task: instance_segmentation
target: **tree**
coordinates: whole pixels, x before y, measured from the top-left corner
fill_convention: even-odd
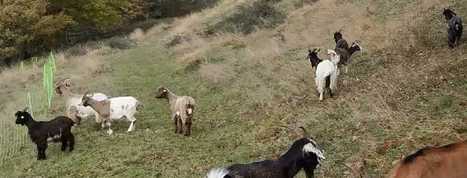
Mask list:
[[[23,58],[29,54],[35,53],[48,46],[54,45],[56,42],[56,38],[66,27],[72,23],[71,17],[63,14],[64,13],[54,14],[47,14],[47,7],[48,4],[46,0],[16,0],[12,1],[3,1],[3,4],[0,8],[0,61],[5,62],[6,59],[10,59],[5,63],[10,63],[13,58]]]

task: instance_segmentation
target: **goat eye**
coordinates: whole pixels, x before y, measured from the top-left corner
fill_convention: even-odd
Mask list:
[[[21,119],[24,119],[24,116],[21,116]]]

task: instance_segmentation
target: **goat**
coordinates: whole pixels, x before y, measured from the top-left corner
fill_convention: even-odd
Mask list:
[[[314,171],[325,158],[323,152],[314,140],[310,137],[302,137],[294,142],[287,152],[279,157],[277,160],[267,160],[245,164],[235,164],[225,168],[215,168],[210,170],[205,178],[292,178],[302,169],[304,170],[307,178],[311,178],[314,177]]]
[[[136,118],[134,116],[142,104],[135,98],[130,96],[122,97],[115,97],[101,101],[98,101],[92,98],[94,97],[87,92],[86,92],[82,99],[82,106],[89,106],[96,111],[103,120],[102,124],[102,128],[104,128],[106,124],[108,128],[107,132],[110,136],[113,132],[111,128],[111,120],[119,120],[124,118],[131,122],[127,132],[133,131],[135,127]]]
[[[459,45],[459,42],[462,35],[463,31],[462,19],[458,16],[457,15],[453,10],[444,8],[443,15],[444,15],[448,25],[448,30],[447,28],[448,36],[448,44],[450,48],[454,48],[454,47]]]
[[[179,133],[188,136],[191,134],[191,130],[193,114],[195,105],[195,101],[192,97],[188,96],[178,96],[173,93],[165,87],[162,86],[157,89],[156,98],[164,98],[168,100],[170,106],[171,114],[171,118],[174,122],[175,128],[175,133]]]
[[[339,31],[338,31],[334,33],[334,38],[336,45],[335,49],[341,48],[342,49],[349,49],[349,46],[347,42],[343,37],[342,33]]]
[[[54,142],[61,141],[62,145],[60,150],[65,151],[68,146],[70,153],[74,148],[75,140],[74,136],[71,132],[71,128],[74,124],[73,120],[67,117],[63,116],[59,116],[52,120],[48,121],[35,121],[29,113],[28,113],[27,108],[22,111],[18,111],[15,113],[16,119],[16,124],[25,125],[28,129],[28,133],[31,140],[36,144],[37,148],[37,160],[45,160],[46,156],[45,152],[48,145],[48,141],[52,141]]]
[[[340,66],[344,65],[346,66],[345,68],[346,74],[348,71],[347,64],[348,64],[352,61],[350,61],[352,54],[356,52],[357,51],[361,51],[364,49],[360,46],[359,42],[360,43],[359,41],[354,41],[350,48],[347,42],[343,37],[342,33],[339,31],[338,31],[334,33],[334,39],[336,43],[335,49],[334,49],[336,52],[340,57],[339,67]]]
[[[318,65],[316,71],[315,79],[317,90],[319,94],[319,99],[320,101],[324,99],[324,93],[326,88],[329,89],[330,95],[332,98],[333,96],[333,92],[336,90],[337,86],[337,78],[339,74],[339,69],[337,66],[339,62],[340,58],[336,53],[334,50],[328,49],[328,55],[330,56],[330,60],[324,60],[320,63]]]
[[[344,48],[336,48],[335,51],[340,57],[339,65],[346,65],[350,63],[352,61],[350,61],[352,54],[358,51],[362,51],[364,49],[360,46],[359,41],[354,41],[351,46],[351,47],[346,49]]]
[[[101,121],[98,114],[90,107],[86,107],[82,105],[81,104],[81,100],[82,102],[83,95],[75,94],[71,92],[71,79],[66,78],[68,79],[59,80],[55,85],[55,93],[61,96],[63,96],[67,97],[66,102],[66,115],[73,120],[76,124],[80,124],[81,120],[89,117],[93,115],[95,116],[96,123],[100,123]],[[104,100],[109,98],[104,94],[100,93],[94,93],[92,98],[95,100],[100,101]]]
[[[397,164],[389,174],[389,178],[467,178],[467,170],[464,168],[467,163],[467,141],[461,141],[463,142],[454,143],[447,145],[439,147],[426,147],[406,157]]]
[[[312,66],[312,68],[316,67],[322,60],[318,57],[318,52],[319,54],[320,50],[319,48],[315,48],[312,50],[308,49],[308,57],[309,61]]]

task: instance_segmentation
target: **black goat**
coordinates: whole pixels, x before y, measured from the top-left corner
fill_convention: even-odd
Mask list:
[[[267,160],[246,164],[235,164],[225,168],[212,169],[207,175],[207,178],[292,178],[302,169],[304,169],[307,178],[311,178],[314,177],[314,170],[320,163],[320,161],[325,159],[323,153],[314,140],[304,137],[303,138],[296,140],[292,145],[290,149],[277,160]]]
[[[339,31],[334,33],[334,39],[336,43],[336,45],[335,49],[340,48],[345,49],[349,49],[349,46],[347,42],[343,37],[342,33]]]
[[[448,44],[450,48],[453,48],[458,45],[463,32],[463,29],[462,20],[455,12],[450,9],[444,9],[443,14],[448,24],[448,30],[447,28],[448,34]]]
[[[62,145],[61,150],[65,151],[68,146],[70,153],[74,148],[75,141],[74,136],[71,132],[71,127],[75,124],[70,118],[62,116],[57,117],[50,121],[35,121],[29,113],[28,114],[27,108],[22,111],[17,111],[15,115],[16,117],[16,124],[26,125],[28,128],[28,133],[31,139],[37,146],[37,154],[38,152],[37,160],[45,160],[46,156],[45,152],[48,145],[48,141],[52,141],[56,142],[61,141]]]
[[[319,48],[315,48],[312,50],[308,49],[308,57],[309,61],[312,66],[312,68],[317,66],[322,60],[318,57],[318,52],[319,54],[320,50]]]

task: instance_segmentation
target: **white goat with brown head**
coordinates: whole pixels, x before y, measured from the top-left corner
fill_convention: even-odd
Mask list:
[[[107,132],[110,136],[113,132],[111,128],[111,122],[114,120],[120,120],[125,119],[131,122],[127,132],[130,132],[134,130],[136,119],[134,116],[140,106],[142,106],[140,102],[135,98],[130,96],[120,97],[115,97],[108,99],[100,101],[93,99],[93,95],[90,95],[87,91],[82,99],[83,106],[89,106],[96,111],[103,120],[102,127],[106,125],[109,127]]]

